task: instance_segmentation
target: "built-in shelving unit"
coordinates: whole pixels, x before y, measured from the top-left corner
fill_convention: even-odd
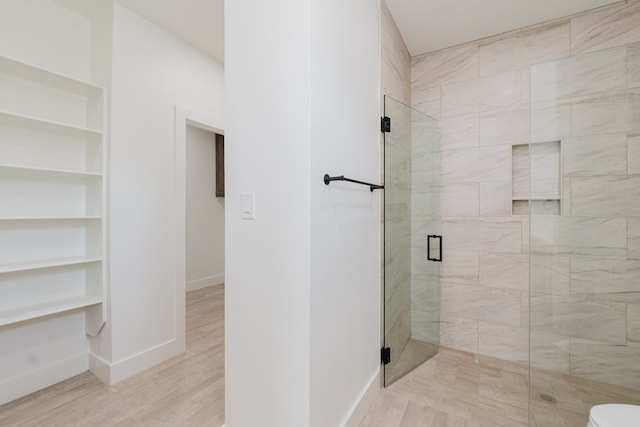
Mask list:
[[[87,325],[87,331],[97,331],[105,320],[104,276],[105,230],[104,220],[105,188],[104,88],[5,57],[0,58],[0,328],[75,310],[91,310],[86,320],[97,324]]]
[[[102,257],[96,256],[82,256],[78,257],[59,258],[47,260],[42,260],[30,262],[15,263],[11,264],[0,265],[0,274],[20,272],[25,271],[47,269],[58,267],[62,267],[100,262],[102,261]]]
[[[536,143],[512,145],[512,215],[561,215],[562,207],[561,199],[562,191],[562,160],[562,150],[561,141],[553,141]]]
[[[99,136],[103,133],[100,131],[78,126],[70,125],[64,123],[17,114],[6,111],[0,111],[0,123],[5,124],[16,124],[36,130],[42,130],[48,132],[68,133],[71,136]]]
[[[38,304],[24,306],[11,310],[0,311],[0,327],[38,318],[83,308],[94,306],[102,303],[102,299],[97,297],[82,296],[50,301]]]
[[[103,174],[78,171],[55,169],[49,168],[33,167],[5,164],[0,163],[0,171],[28,173],[45,175],[50,176],[50,175],[69,176],[99,177]]]

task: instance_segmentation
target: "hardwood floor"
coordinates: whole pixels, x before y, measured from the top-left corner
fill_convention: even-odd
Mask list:
[[[150,426],[205,426],[220,427],[224,421],[224,286],[214,286],[187,293],[186,324],[187,328],[185,353],[113,386],[104,385],[98,379],[88,372],[14,401],[0,407],[0,426],[40,427],[99,426],[116,426],[121,427],[145,425]]]

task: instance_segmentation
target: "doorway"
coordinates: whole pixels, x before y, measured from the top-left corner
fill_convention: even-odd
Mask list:
[[[187,194],[187,126],[195,127],[202,130],[216,134],[225,134],[221,119],[181,107],[175,106],[175,165],[174,188],[176,200],[176,210],[175,214],[176,222],[176,274],[175,278],[176,316],[176,337],[182,353],[185,351],[185,295],[187,288],[186,256],[187,218],[186,212],[187,208],[186,198]],[[211,183],[213,189],[216,183]]]
[[[216,191],[221,183],[218,171],[223,163],[223,150],[217,150],[223,143],[223,135],[187,123],[186,129],[186,244],[185,254],[186,260],[186,292],[224,283],[224,248],[225,204],[224,193]]]

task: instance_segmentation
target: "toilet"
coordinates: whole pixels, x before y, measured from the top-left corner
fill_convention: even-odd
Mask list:
[[[588,427],[640,427],[640,406],[624,404],[602,404],[591,407]]]

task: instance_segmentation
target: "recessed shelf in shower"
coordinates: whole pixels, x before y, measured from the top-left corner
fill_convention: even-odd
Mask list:
[[[561,215],[561,197],[562,193],[561,166],[561,141],[553,141],[536,143],[512,145],[511,157],[512,199],[512,215]]]

